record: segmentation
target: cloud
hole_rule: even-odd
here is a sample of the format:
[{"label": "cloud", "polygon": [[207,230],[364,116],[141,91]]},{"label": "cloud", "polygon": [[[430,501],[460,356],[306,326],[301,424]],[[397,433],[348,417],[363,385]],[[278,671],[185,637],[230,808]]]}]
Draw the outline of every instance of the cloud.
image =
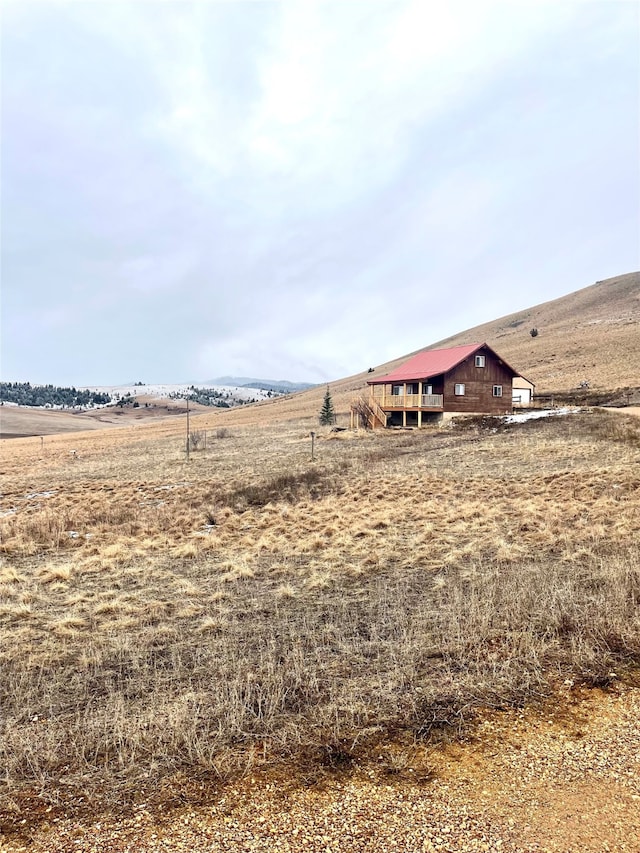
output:
[{"label": "cloud", "polygon": [[182,251],[172,254],[158,254],[137,256],[122,263],[121,268],[121,276],[131,288],[146,294],[151,294],[163,289],[179,287],[187,276],[195,269],[197,259],[194,254]]},{"label": "cloud", "polygon": [[[634,4],[586,3],[547,4],[383,2],[327,3],[110,3],[99,6],[83,3],[11,4],[3,28],[2,168],[3,324],[3,372],[81,383],[73,368],[84,370],[86,381],[107,383],[134,375],[155,381],[193,379],[226,373],[258,373],[320,381],[395,357],[466,327],[638,266],[638,176],[639,84],[638,10]],[[92,353],[92,343],[129,313],[137,321],[137,337],[109,357]],[[20,328],[42,329],[36,347],[21,344]],[[78,367],[69,343],[72,333],[89,354]]]}]

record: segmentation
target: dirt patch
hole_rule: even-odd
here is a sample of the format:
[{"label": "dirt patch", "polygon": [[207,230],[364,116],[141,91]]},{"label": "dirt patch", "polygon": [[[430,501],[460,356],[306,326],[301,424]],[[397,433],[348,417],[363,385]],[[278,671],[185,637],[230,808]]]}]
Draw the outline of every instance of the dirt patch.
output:
[{"label": "dirt patch", "polygon": [[[297,851],[356,853],[363,851],[453,852],[552,853],[637,853],[640,834],[640,733],[636,724],[640,708],[640,691],[622,686],[608,692],[577,690],[565,685],[552,703],[536,710],[487,713],[470,741],[431,748],[400,744],[382,746],[351,772],[310,784],[298,767],[290,776],[257,771],[241,781],[218,788],[177,777],[172,784],[193,800],[180,806],[154,807],[140,799],[126,813],[67,816],[52,807],[31,827],[27,815],[16,814],[2,848],[9,853],[53,853],[138,850],[142,853],[161,850],[230,851]],[[429,775],[420,772],[426,761],[432,769]]]},{"label": "dirt patch", "polygon": [[632,406],[618,410],[623,413],[635,416],[640,416],[640,406]]}]

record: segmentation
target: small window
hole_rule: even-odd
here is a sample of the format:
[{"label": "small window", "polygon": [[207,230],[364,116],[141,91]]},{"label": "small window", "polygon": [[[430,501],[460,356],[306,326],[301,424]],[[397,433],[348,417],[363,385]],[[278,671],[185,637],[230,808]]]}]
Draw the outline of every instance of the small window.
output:
[{"label": "small window", "polygon": [[465,384],[461,383],[457,383],[459,384],[455,384],[454,393],[458,396],[464,396],[465,394]]},{"label": "small window", "polygon": [[485,356],[483,355],[476,355],[475,358],[475,366],[479,368],[484,368],[485,366]]},{"label": "small window", "polygon": [[501,385],[494,385],[493,388],[493,396],[496,397],[502,397],[503,393],[503,386]]},{"label": "small window", "polygon": [[408,383],[407,386],[407,394],[411,394],[412,395],[417,394],[419,393],[418,389],[419,387],[418,383]]},{"label": "small window", "polygon": [[392,388],[392,395],[395,396],[399,396],[403,394],[403,386],[399,385],[393,385]]},{"label": "small window", "polygon": [[423,383],[423,391],[422,393],[426,395],[432,395],[433,393],[433,384]]}]

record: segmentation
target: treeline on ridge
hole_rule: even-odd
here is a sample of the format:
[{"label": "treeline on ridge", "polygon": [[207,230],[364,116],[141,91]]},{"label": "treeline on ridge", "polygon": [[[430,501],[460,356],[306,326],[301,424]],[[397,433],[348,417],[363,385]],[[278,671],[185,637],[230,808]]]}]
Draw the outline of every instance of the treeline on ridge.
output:
[{"label": "treeline on ridge", "polygon": [[69,387],[60,387],[49,384],[43,386],[17,382],[9,383],[0,381],[0,403],[8,402],[23,406],[40,407],[59,407],[72,408],[106,404],[111,402],[111,395],[107,393]]},{"label": "treeline on ridge", "polygon": [[[254,397],[249,399],[240,399],[234,396],[230,391],[226,390],[222,391],[215,388],[199,388],[195,386],[190,386],[188,390],[177,392],[170,394],[170,399],[188,399],[201,405],[225,408],[257,402],[258,398]],[[280,396],[270,390],[266,396]]]}]

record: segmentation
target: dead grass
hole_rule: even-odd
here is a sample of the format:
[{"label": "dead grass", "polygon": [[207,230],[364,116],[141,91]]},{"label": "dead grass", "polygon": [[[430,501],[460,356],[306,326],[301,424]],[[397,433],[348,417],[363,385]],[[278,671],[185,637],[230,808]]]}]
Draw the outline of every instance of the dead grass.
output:
[{"label": "dead grass", "polygon": [[433,738],[443,725],[463,726],[479,706],[523,703],[544,693],[558,677],[600,683],[640,660],[640,453],[637,421],[603,412],[589,412],[561,419],[531,422],[496,433],[478,424],[468,431],[358,434],[339,441],[322,434],[311,462],[307,421],[283,426],[237,427],[186,463],[180,433],[166,425],[56,440],[43,454],[39,442],[17,441],[1,452],[6,481],[0,502],[2,564],[0,568],[0,763],[6,790],[36,783],[45,791],[93,787],[107,793],[187,767],[224,778],[257,761],[300,760],[332,763],[399,731],[411,738]]}]

